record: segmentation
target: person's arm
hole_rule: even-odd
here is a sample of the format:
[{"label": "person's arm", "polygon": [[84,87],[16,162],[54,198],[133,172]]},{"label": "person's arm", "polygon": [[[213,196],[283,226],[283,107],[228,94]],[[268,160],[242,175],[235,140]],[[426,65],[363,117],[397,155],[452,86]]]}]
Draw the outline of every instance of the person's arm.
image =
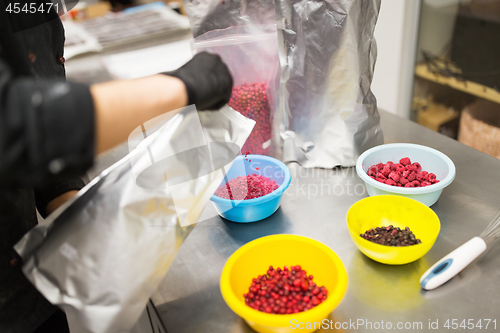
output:
[{"label": "person's arm", "polygon": [[94,101],[95,113],[96,147],[97,155],[123,142],[137,126],[168,111],[178,109],[187,105],[188,99],[186,88],[181,80],[174,77],[159,74],[147,78],[125,81],[113,81],[91,86],[90,90]]},{"label": "person's arm", "polygon": [[70,177],[60,176],[52,178],[50,182],[42,186],[35,187],[35,198],[37,210],[44,219],[68,200],[72,198],[79,190],[85,186],[85,183],[78,177]]},{"label": "person's arm", "polygon": [[88,87],[82,84],[57,80],[36,80],[32,78],[13,78],[7,65],[0,57],[0,186],[39,185],[57,176],[73,176],[82,174],[92,165],[94,154],[102,152],[122,142],[126,141],[132,130],[146,121],[164,113],[194,103],[199,110],[216,109],[228,102],[231,94],[232,80],[228,70],[219,57],[204,53],[196,56],[189,62],[178,70],[166,75],[161,74],[137,80],[109,82]]},{"label": "person's arm", "polygon": [[133,129],[144,122],[171,110],[177,109],[187,105],[195,104],[198,110],[216,110],[229,102],[232,90],[233,82],[230,72],[219,56],[204,52],[197,55],[189,62],[174,72],[160,74],[145,78],[131,81],[114,81],[92,86],[91,90],[94,101],[96,117],[96,148],[98,154],[126,140]]},{"label": "person's arm", "polygon": [[47,214],[48,215],[49,215],[56,210],[56,209],[67,201],[74,197],[78,192],[78,190],[73,190],[66,192],[53,199],[47,204],[45,209]]}]

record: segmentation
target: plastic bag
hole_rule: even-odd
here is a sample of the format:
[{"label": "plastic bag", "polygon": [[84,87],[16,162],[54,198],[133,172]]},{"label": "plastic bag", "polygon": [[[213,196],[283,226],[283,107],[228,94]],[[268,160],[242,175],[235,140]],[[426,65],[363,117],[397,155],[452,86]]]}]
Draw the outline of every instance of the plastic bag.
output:
[{"label": "plastic bag", "polygon": [[44,222],[27,233],[15,248],[24,260],[23,270],[26,276],[49,301],[65,310],[69,317],[78,319],[88,330],[97,333],[129,332],[144,309],[148,300],[166,273],[184,239],[193,228],[202,210],[223,179],[252,129],[255,123],[226,106],[217,112],[197,112],[192,105],[176,115],[155,132],[151,134],[148,129],[138,130],[139,134],[147,136],[130,154],[106,170],[79,192],[75,198],[61,207]]},{"label": "plastic bag", "polygon": [[261,26],[275,24],[275,4],[274,0],[246,0],[242,1],[226,0],[183,0],[185,10],[190,22],[192,33],[195,38],[210,31],[239,26]]},{"label": "plastic bag", "polygon": [[196,52],[204,51],[219,54],[229,68],[234,80],[234,85],[231,99],[228,105],[245,116],[256,121],[256,126],[242,149],[242,153],[250,152],[253,154],[272,155],[273,116],[277,103],[276,94],[278,86],[279,74],[278,43],[275,25],[258,26],[248,25],[211,31],[200,36],[195,39],[195,46]]},{"label": "plastic bag", "polygon": [[354,166],[358,156],[366,149],[384,142],[375,98],[370,89],[376,57],[376,46],[373,34],[380,6],[380,0],[323,0],[276,0],[276,16],[278,24],[281,73],[278,113],[274,116],[281,118],[280,135],[283,140],[283,161],[298,161],[302,166],[330,168],[337,166]]}]

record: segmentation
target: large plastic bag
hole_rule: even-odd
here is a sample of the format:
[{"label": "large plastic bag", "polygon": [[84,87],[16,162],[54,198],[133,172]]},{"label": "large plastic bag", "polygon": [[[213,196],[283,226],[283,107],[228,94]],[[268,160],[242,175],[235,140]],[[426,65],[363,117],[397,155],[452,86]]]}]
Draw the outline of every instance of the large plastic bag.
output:
[{"label": "large plastic bag", "polygon": [[228,28],[238,26],[258,26],[275,24],[275,4],[274,0],[244,0],[240,1],[230,0],[183,0],[184,7],[190,22],[192,32],[195,38],[210,31]]},{"label": "large plastic bag", "polygon": [[366,149],[384,142],[375,98],[370,89],[376,57],[376,46],[373,34],[380,7],[380,0],[275,0],[281,65],[281,74],[279,100],[279,114],[274,115],[282,120],[280,135],[283,140],[283,161],[298,161],[302,166],[331,168],[337,166],[354,166],[358,156]]},{"label": "large plastic bag", "polygon": [[192,229],[206,203],[218,187],[254,126],[254,122],[226,106],[217,112],[197,112],[192,105],[186,108],[168,121],[154,133],[143,127],[139,134],[147,136],[130,154],[106,170],[79,192],[76,198],[62,206],[43,223],[27,233],[15,248],[24,260],[23,270],[26,276],[49,301],[65,310],[69,317],[78,319],[88,330],[97,333],[128,332],[138,319],[148,300],[166,273],[182,242]]},{"label": "large plastic bag", "polygon": [[234,80],[234,85],[230,102],[227,104],[245,116],[256,121],[256,126],[242,149],[243,154],[249,152],[253,154],[272,155],[273,114],[277,104],[276,96],[279,77],[279,65],[276,27],[274,24],[264,26],[250,25],[214,30],[195,38],[195,46],[196,52],[206,51],[212,53],[219,54],[229,68]]}]

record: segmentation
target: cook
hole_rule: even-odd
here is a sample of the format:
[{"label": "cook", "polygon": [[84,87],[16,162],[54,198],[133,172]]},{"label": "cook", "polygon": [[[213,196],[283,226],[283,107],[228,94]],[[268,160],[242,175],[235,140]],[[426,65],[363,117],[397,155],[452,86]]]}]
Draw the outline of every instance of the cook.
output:
[{"label": "cook", "polygon": [[64,33],[62,23],[55,12],[15,13],[6,11],[7,1],[0,0],[0,331],[4,333],[55,332],[61,333],[69,331],[64,313],[52,306],[26,279],[21,270],[21,260],[13,250],[13,245],[31,228],[37,224],[36,209],[44,217],[75,195],[85,184],[78,177],[91,166],[94,156],[107,150],[126,140],[133,129],[148,120],[166,112],[194,103],[198,110],[216,110],[229,101],[233,82],[227,67],[218,56],[205,53],[199,54],[177,71],[134,80],[107,82],[90,86],[65,80],[63,47]]}]

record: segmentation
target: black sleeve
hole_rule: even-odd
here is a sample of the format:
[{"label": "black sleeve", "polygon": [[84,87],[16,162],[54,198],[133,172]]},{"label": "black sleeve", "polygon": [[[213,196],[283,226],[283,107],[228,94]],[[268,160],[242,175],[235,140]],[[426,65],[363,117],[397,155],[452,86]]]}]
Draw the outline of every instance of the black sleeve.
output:
[{"label": "black sleeve", "polygon": [[88,86],[56,79],[48,80],[39,80],[28,78],[13,78],[6,62],[0,57],[0,186],[40,185],[47,181],[53,182],[54,176],[73,176],[81,174],[90,167],[93,161],[95,140],[94,123],[94,109],[92,97]]},{"label": "black sleeve", "polygon": [[48,203],[57,197],[69,191],[75,190],[79,190],[85,186],[85,184],[80,177],[75,177],[57,176],[54,178],[52,178],[50,183],[47,183],[43,186],[35,188],[35,194],[36,204],[38,211],[43,218],[47,217],[46,208]]}]

